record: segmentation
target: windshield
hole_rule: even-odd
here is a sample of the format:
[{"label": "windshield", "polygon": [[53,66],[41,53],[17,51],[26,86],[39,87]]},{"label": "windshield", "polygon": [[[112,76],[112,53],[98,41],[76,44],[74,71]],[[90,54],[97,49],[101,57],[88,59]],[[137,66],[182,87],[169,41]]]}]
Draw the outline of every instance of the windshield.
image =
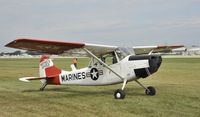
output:
[{"label": "windshield", "polygon": [[121,60],[127,56],[130,55],[134,55],[135,54],[133,50],[133,48],[125,47],[120,47],[119,46],[118,51],[116,51],[118,55]]}]

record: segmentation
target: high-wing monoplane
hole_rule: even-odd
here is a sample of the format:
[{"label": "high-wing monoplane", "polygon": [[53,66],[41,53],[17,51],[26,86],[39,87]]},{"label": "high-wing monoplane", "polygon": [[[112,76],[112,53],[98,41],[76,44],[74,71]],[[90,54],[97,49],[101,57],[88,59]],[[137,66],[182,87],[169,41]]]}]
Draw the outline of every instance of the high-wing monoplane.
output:
[{"label": "high-wing monoplane", "polygon": [[[159,46],[139,46],[128,48],[113,46],[95,44],[83,43],[65,42],[45,40],[31,39],[24,38],[20,38],[13,41],[7,44],[6,47],[10,47],[20,49],[32,51],[36,51],[51,55],[53,54],[56,55],[65,53],[69,52],[79,52],[87,54],[91,59],[88,66],[84,68],[78,69],[72,64],[71,67],[71,71],[62,70],[56,67],[53,62],[48,55],[42,55],[40,59],[39,68],[39,77],[25,77],[18,79],[22,81],[28,82],[32,80],[41,80],[42,84],[40,90],[44,90],[47,85],[82,85],[89,86],[104,85],[108,85],[122,83],[122,87],[114,92],[114,99],[125,99],[125,94],[124,89],[127,83],[131,81],[135,81],[138,84],[145,89],[145,93],[152,96],[156,94],[155,88],[151,86],[146,87],[138,81],[141,78],[146,78],[152,74],[157,72],[162,62],[161,56],[153,53],[158,52],[167,52],[175,48],[183,47],[183,45]],[[109,59],[113,61],[110,65],[106,62]]]}]

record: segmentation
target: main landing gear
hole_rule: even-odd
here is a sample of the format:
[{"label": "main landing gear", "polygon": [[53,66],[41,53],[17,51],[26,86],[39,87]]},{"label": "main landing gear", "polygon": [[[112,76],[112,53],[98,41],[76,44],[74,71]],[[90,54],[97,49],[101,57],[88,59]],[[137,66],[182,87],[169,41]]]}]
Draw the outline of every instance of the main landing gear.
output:
[{"label": "main landing gear", "polygon": [[125,97],[125,92],[121,89],[117,89],[114,93],[115,100],[116,99],[124,99]]},{"label": "main landing gear", "polygon": [[134,81],[139,84],[139,85],[145,89],[145,94],[147,95],[154,96],[156,93],[156,89],[155,88],[151,86],[147,87],[147,88],[143,85],[137,80]]},{"label": "main landing gear", "polygon": [[146,88],[148,89],[145,90],[146,95],[154,96],[156,93],[156,89],[154,87],[150,86]]},{"label": "main landing gear", "polygon": [[[114,98],[117,99],[124,99],[125,98],[125,94],[124,90],[126,83],[127,85],[127,80],[124,80],[123,85],[121,89],[117,89],[114,93]],[[156,89],[155,88],[151,86],[147,87],[147,88],[143,85],[137,80],[135,80],[135,82],[145,89],[145,94],[150,96],[154,96],[156,93]]]},{"label": "main landing gear", "polygon": [[123,85],[121,89],[117,89],[114,93],[115,100],[116,99],[124,99],[125,98],[125,94],[124,90],[126,83],[127,85],[127,81],[128,80],[124,79]]}]

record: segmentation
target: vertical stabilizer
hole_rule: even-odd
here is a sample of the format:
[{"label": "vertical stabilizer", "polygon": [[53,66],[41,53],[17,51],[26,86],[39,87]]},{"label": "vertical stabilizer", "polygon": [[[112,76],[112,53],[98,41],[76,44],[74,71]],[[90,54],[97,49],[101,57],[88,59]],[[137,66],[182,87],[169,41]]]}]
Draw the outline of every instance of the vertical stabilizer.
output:
[{"label": "vertical stabilizer", "polygon": [[[51,77],[57,75],[59,75],[61,72],[61,70],[56,67],[53,63],[53,62],[49,57],[48,55],[42,55],[41,60],[40,58],[39,71],[39,76],[42,77]],[[46,82],[46,79],[44,79],[40,81],[43,83]]]}]

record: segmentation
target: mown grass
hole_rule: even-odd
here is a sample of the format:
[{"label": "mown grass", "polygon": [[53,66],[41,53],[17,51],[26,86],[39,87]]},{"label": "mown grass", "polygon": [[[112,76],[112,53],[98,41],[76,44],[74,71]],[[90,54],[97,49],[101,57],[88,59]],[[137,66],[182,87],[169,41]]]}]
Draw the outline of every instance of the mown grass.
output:
[{"label": "mown grass", "polygon": [[[38,59],[0,59],[0,116],[5,117],[11,116],[12,117],[24,116],[29,117],[59,116],[68,117],[134,117],[180,117],[196,117],[200,116],[200,58],[181,58],[177,59],[165,58],[158,72],[149,78],[140,80],[144,85],[148,86],[150,85],[156,87],[157,91],[157,96],[146,96],[143,89],[134,82],[129,82],[125,89],[126,93],[126,98],[123,100],[115,100],[113,97],[113,93],[116,89],[121,87],[122,84],[107,86],[66,86],[47,86],[46,90],[42,92],[38,90],[41,84],[38,80],[30,83],[25,83],[18,80],[19,77],[28,76],[38,76]],[[69,66],[71,63],[71,59],[55,59],[54,61],[57,66],[64,69],[70,70]],[[84,58],[79,60],[79,68],[87,65],[89,60]]]}]

